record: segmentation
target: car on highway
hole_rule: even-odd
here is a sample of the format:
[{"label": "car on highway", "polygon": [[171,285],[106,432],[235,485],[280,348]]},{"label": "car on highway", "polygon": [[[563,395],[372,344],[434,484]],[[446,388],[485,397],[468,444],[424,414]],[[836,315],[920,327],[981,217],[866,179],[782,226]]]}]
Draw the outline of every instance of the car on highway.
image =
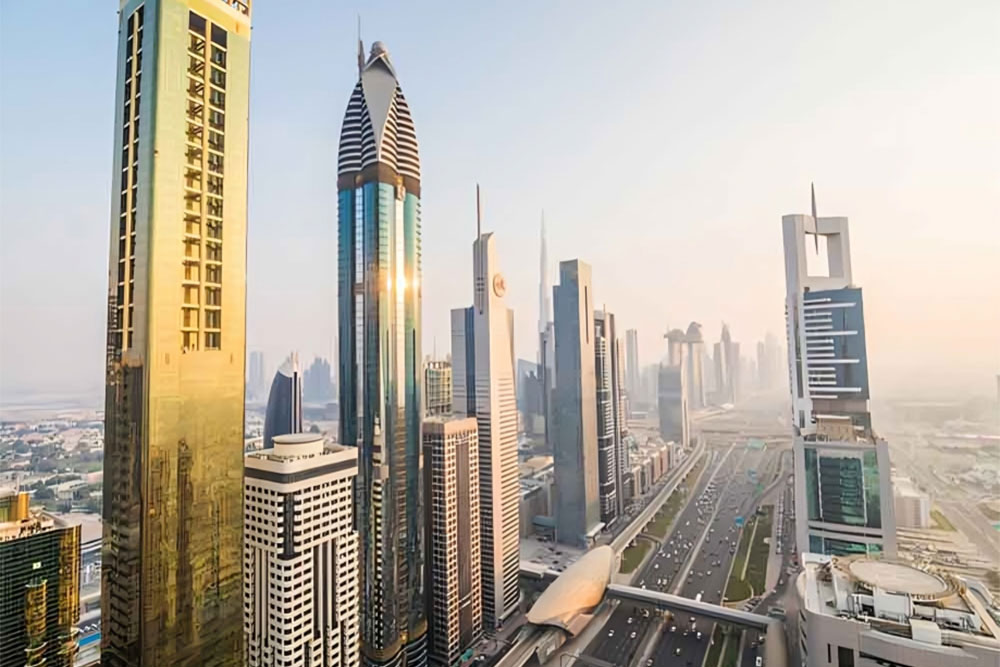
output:
[{"label": "car on highway", "polygon": [[614,629],[610,629],[608,633],[608,637],[613,637],[614,635]]}]

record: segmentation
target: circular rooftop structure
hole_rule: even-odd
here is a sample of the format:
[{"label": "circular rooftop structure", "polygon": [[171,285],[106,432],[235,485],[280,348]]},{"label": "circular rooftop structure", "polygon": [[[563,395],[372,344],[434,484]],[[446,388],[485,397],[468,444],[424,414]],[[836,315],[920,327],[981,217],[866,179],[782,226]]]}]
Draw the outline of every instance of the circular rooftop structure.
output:
[{"label": "circular rooftop structure", "polygon": [[602,600],[609,582],[615,560],[615,552],[609,545],[602,545],[592,549],[568,567],[540,596],[527,614],[527,621],[535,625],[555,626],[565,630],[572,635],[576,634],[577,626],[575,622],[579,616],[592,612]]},{"label": "circular rooftop structure", "polygon": [[917,597],[929,599],[944,597],[953,593],[953,588],[948,582],[932,573],[921,570],[900,562],[862,558],[845,563],[846,568],[852,576],[872,589],[877,588],[891,593],[906,594]]}]

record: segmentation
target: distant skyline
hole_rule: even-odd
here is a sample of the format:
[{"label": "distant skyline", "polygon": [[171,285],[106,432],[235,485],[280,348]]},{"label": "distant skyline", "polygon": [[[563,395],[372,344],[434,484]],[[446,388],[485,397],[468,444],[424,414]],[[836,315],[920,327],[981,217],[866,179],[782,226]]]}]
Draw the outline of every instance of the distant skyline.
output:
[{"label": "distant skyline", "polygon": [[[545,208],[551,277],[560,260],[580,258],[593,266],[594,303],[616,312],[619,329],[638,329],[641,363],[652,363],[665,352],[664,331],[699,321],[707,343],[717,341],[724,320],[747,355],[769,330],[783,340],[782,214],[809,212],[809,183],[815,180],[819,214],[849,217],[856,282],[863,287],[872,388],[883,399],[905,393],[958,397],[995,394],[1000,359],[1000,88],[996,85],[1000,5],[989,0],[946,6],[936,2],[844,3],[812,7],[793,3],[670,3],[579,6],[565,2],[474,7],[436,3],[428,7],[379,2],[350,6],[318,1],[297,3],[294,14],[278,3],[255,3],[251,87],[247,348],[264,351],[270,371],[291,351],[330,358],[336,322],[336,147],[346,103],[356,78],[356,22],[360,10],[365,44],[381,39],[390,52],[418,126],[422,162],[424,353],[448,349],[450,309],[469,303],[472,266],[467,250],[475,236],[475,182],[483,187],[483,230],[495,232],[515,321],[516,355],[535,360],[537,347],[539,222]],[[28,394],[101,394],[103,383],[117,17],[112,4],[94,1],[61,5],[57,22],[46,4],[4,3],[0,20],[0,403]]]}]

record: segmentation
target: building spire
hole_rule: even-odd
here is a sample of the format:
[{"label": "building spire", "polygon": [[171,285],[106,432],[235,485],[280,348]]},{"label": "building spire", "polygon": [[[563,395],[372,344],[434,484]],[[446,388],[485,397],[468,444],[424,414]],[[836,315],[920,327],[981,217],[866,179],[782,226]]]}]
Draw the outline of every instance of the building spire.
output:
[{"label": "building spire", "polygon": [[[816,202],[814,183],[811,181],[811,211],[814,222],[814,225],[818,223],[817,209]],[[814,236],[815,249],[818,254],[818,244],[819,235],[817,228],[817,232]]]},{"label": "building spire", "polygon": [[482,210],[481,205],[480,186],[477,182],[476,189],[476,211],[477,233],[477,239],[482,236],[481,227]]},{"label": "building spire", "polygon": [[357,14],[357,37],[358,35],[357,46],[358,49],[357,54],[359,77],[363,70],[365,62],[363,41],[361,35],[361,20],[360,13]]}]

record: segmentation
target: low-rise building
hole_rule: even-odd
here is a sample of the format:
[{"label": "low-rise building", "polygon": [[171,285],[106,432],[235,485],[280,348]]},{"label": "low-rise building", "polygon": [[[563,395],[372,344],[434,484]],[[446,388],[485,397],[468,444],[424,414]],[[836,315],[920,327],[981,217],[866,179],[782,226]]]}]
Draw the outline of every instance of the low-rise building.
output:
[{"label": "low-rise building", "polygon": [[931,504],[929,495],[919,490],[908,477],[894,477],[893,482],[893,487],[896,522],[898,527],[913,528],[928,528],[931,524],[930,512]]}]

